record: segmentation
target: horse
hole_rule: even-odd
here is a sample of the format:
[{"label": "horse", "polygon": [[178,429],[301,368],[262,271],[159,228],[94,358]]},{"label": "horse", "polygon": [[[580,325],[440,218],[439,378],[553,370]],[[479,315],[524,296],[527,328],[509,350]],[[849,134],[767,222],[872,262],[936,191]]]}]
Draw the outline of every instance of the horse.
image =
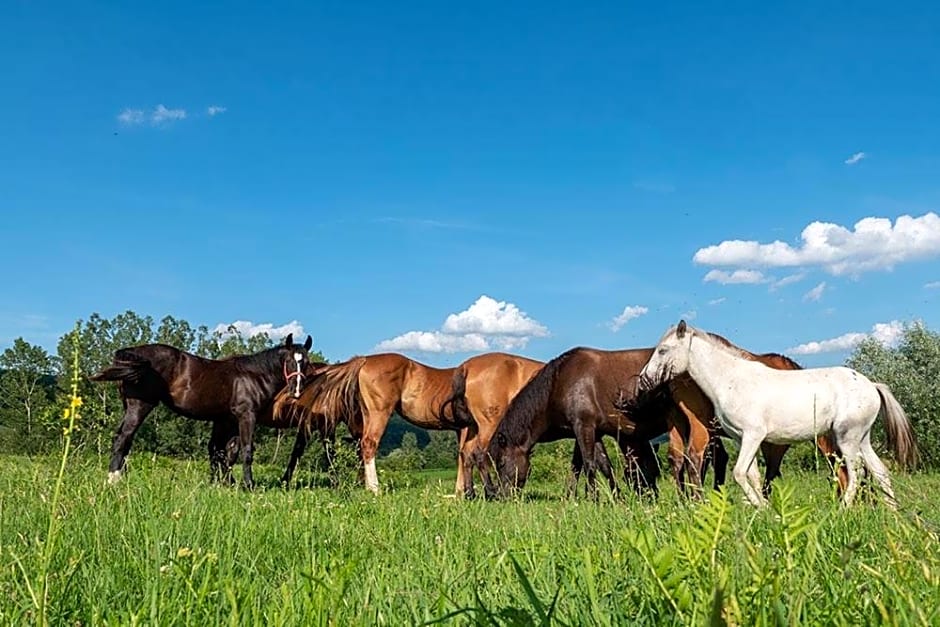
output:
[{"label": "horse", "polygon": [[879,414],[883,414],[889,443],[902,467],[911,467],[916,461],[917,449],[910,423],[904,411],[887,385],[873,382],[859,372],[846,367],[815,368],[796,370],[778,370],[750,358],[738,348],[690,326],[682,320],[665,332],[641,373],[642,381],[663,381],[687,373],[711,402],[724,432],[740,442],[740,453],[733,469],[733,476],[753,506],[763,506],[767,502],[761,492],[755,457],[761,443],[790,444],[814,439],[827,432],[845,460],[848,479],[842,498],[843,506],[850,507],[858,487],[858,472],[862,464],[878,484],[889,507],[897,508],[888,470],[870,444],[870,431]]},{"label": "horse", "polygon": [[[471,363],[471,380],[482,383],[478,388],[475,382],[470,394],[471,405],[469,414],[455,413],[452,398],[455,368],[434,368],[396,353],[383,353],[374,355],[353,357],[345,362],[328,366],[308,380],[299,398],[291,399],[282,394],[275,400],[274,413],[278,420],[344,420],[360,438],[360,453],[363,462],[366,488],[376,494],[379,490],[375,461],[380,442],[392,413],[396,412],[409,422],[424,429],[461,431],[473,427],[474,416],[485,416],[489,408],[505,407],[514,392],[501,377],[518,380],[519,370],[532,367],[523,358],[503,353],[489,353],[477,356]],[[288,481],[298,458],[304,451],[307,434],[300,429],[285,476]],[[464,475],[464,465],[459,460],[455,492],[473,496],[471,478],[469,490]]]},{"label": "horse", "polygon": [[627,468],[637,467],[637,471],[631,475],[637,492],[655,491],[659,468],[650,440],[667,432],[669,415],[661,415],[642,421],[634,421],[615,406],[637,394],[639,373],[652,353],[652,349],[603,350],[577,346],[549,361],[512,400],[488,447],[488,455],[495,464],[501,491],[523,488],[529,474],[531,453],[536,442],[552,439],[574,437],[582,454],[589,492],[595,494],[595,443],[598,436],[607,435],[615,438],[628,463]]},{"label": "horse", "polygon": [[[687,373],[642,391],[621,408],[638,420],[661,414],[666,406],[674,404],[685,418],[670,427],[669,434],[669,460],[673,475],[681,491],[686,489],[685,474],[689,476],[696,488],[701,489],[710,455],[715,468],[714,489],[724,484],[728,455],[719,437],[727,437],[716,420],[713,405]],[[765,441],[760,445],[765,462],[765,475],[762,490],[765,497],[770,495],[773,480],[779,477],[783,457],[789,448],[790,444],[777,444]],[[756,354],[736,347],[747,358],[780,370],[801,370],[801,366],[790,358],[777,353]],[[838,453],[827,434],[817,436],[817,447],[831,461]],[[847,483],[847,472],[841,465],[838,469],[839,490],[843,491]],[[709,333],[710,337],[729,346],[733,346],[727,339],[717,334]]]},{"label": "horse", "polygon": [[313,339],[308,335],[303,345],[293,343],[293,335],[289,334],[281,344],[254,354],[235,356],[219,360],[206,359],[165,344],[153,344],[121,348],[115,352],[112,365],[89,378],[93,381],[117,381],[125,413],[114,435],[108,477],[109,484],[120,481],[135,433],[148,414],[161,403],[177,414],[192,419],[212,422],[212,432],[209,443],[210,471],[212,480],[221,479],[230,465],[235,451],[240,449],[243,466],[243,485],[250,490],[254,485],[252,472],[254,428],[257,422],[270,408],[275,395],[284,387],[293,385],[292,394],[299,397],[309,360],[308,355]]},{"label": "horse", "polygon": [[[544,366],[542,362],[523,357],[501,353],[490,353],[471,357],[456,367],[453,375],[451,396],[442,405],[441,414],[450,406],[455,415],[455,421],[470,425],[461,429],[459,439],[459,463],[462,469],[463,484],[462,489],[464,496],[471,498],[475,496],[473,481],[473,468],[477,469],[483,481],[486,496],[491,499],[496,492],[485,461],[486,450],[510,402],[532,377]],[[613,471],[602,442],[598,441],[595,446],[595,455],[598,461],[598,467],[608,480],[612,490],[616,489],[613,477]],[[583,469],[583,457],[577,445],[573,450],[571,465],[572,476],[569,487],[573,490]],[[492,354],[505,357],[501,362],[493,363]],[[462,487],[458,484],[458,494]]]}]

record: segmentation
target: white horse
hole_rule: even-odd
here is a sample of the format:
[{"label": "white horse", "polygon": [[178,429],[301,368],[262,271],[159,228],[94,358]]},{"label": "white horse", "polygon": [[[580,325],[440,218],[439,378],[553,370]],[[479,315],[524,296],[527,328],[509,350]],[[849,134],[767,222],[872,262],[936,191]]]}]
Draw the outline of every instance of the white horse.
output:
[{"label": "white horse", "polygon": [[727,434],[740,442],[740,452],[733,471],[734,477],[754,505],[764,505],[755,456],[763,440],[779,444],[814,440],[818,434],[830,432],[846,463],[848,484],[843,495],[843,505],[850,506],[858,486],[858,471],[862,463],[879,484],[889,507],[897,506],[887,469],[870,444],[870,431],[880,412],[884,413],[888,441],[902,465],[911,466],[917,455],[910,424],[902,408],[886,385],[872,382],[861,373],[846,367],[815,368],[789,371],[777,370],[745,358],[738,348],[724,345],[710,336],[689,326],[682,320],[663,335],[641,374],[641,381],[657,383],[687,372],[712,402],[721,425]]}]

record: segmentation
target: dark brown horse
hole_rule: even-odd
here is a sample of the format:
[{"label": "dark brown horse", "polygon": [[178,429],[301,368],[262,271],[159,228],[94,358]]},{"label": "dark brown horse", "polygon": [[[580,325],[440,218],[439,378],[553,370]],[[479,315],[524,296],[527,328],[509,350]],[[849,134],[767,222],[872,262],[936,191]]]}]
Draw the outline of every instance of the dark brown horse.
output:
[{"label": "dark brown horse", "polygon": [[[361,456],[364,464],[366,489],[378,493],[378,480],[374,462],[378,447],[392,413],[396,412],[410,423],[426,429],[459,431],[474,428],[474,416],[500,415],[525,378],[530,376],[536,362],[504,353],[487,353],[467,361],[469,368],[464,370],[474,383],[467,394],[469,401],[469,414],[455,410],[453,399],[454,368],[433,368],[394,352],[355,357],[345,362],[328,366],[309,379],[299,398],[295,399],[283,393],[275,400],[274,413],[276,420],[335,424],[339,420],[347,422],[352,433],[361,435]],[[284,478],[289,481],[298,457],[303,452],[307,432],[299,429],[294,450]],[[473,496],[472,479],[465,476],[465,464],[459,463],[455,491]],[[576,457],[572,464],[581,467]],[[462,441],[466,448],[468,440],[466,436]],[[462,458],[468,457],[462,448]]]},{"label": "dark brown horse", "polygon": [[[701,489],[709,450],[715,467],[714,488],[724,484],[728,457],[720,438],[725,436],[716,419],[713,405],[689,376],[685,373],[668,382],[657,385],[649,391],[642,391],[623,405],[622,409],[636,420],[648,420],[660,415],[672,405],[680,410],[680,418],[671,425],[669,455],[671,469],[680,489],[686,490],[686,474],[696,488]],[[791,445],[763,442],[761,449],[765,462],[765,474],[763,488],[765,496],[770,494],[773,480],[779,477],[783,457]],[[801,370],[801,366],[788,357],[775,353],[754,354],[734,345],[724,337],[714,333],[707,334],[725,344],[739,349],[744,357],[779,370]],[[823,455],[831,462],[838,453],[830,438],[824,434],[817,437],[817,445]],[[840,466],[838,476],[841,491],[847,484],[847,472]]]},{"label": "dark brown horse", "polygon": [[284,343],[256,354],[236,356],[221,360],[206,359],[163,344],[152,344],[116,350],[112,365],[90,378],[94,381],[117,381],[124,408],[124,415],[114,437],[109,472],[110,483],[120,479],[135,433],[146,416],[161,402],[178,415],[213,423],[209,447],[210,466],[213,480],[227,473],[234,450],[240,450],[243,464],[243,485],[253,487],[251,467],[253,458],[253,440],[255,425],[270,409],[275,395],[288,384],[298,396],[308,361],[308,352],[313,342],[309,335],[303,345],[293,343],[292,335],[288,335]]},{"label": "dark brown horse", "polygon": [[522,488],[528,476],[531,451],[536,443],[551,438],[574,437],[583,456],[589,490],[594,491],[596,466],[595,443],[598,436],[607,435],[615,438],[628,460],[628,469],[637,468],[632,475],[637,490],[656,489],[655,480],[659,472],[655,454],[649,441],[666,432],[669,415],[654,416],[642,421],[635,421],[618,409],[617,404],[634,396],[638,388],[638,375],[652,353],[652,349],[609,351],[581,347],[572,349],[549,361],[513,399],[488,448],[489,456],[495,463],[502,488]]}]

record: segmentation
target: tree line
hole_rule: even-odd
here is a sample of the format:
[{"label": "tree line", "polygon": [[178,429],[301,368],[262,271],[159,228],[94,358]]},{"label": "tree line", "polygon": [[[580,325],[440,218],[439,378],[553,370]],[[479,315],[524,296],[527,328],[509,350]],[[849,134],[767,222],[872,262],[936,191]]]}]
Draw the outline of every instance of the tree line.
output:
[{"label": "tree line", "polygon": [[[78,320],[73,330],[59,338],[55,355],[19,337],[0,356],[0,453],[35,454],[51,450],[60,444],[66,392],[73,349],[73,333],[78,336],[80,370],[82,377],[80,393],[83,400],[82,421],[73,437],[79,448],[98,455],[109,453],[113,432],[124,411],[114,385],[90,383],[86,378],[110,363],[115,349],[158,341],[212,359],[264,350],[277,342],[264,333],[245,337],[234,326],[220,332],[167,315],[158,321],[130,310],[109,319],[93,313],[87,320]],[[854,349],[846,364],[874,379],[888,384],[910,417],[921,451],[921,466],[940,470],[940,395],[936,392],[940,376],[940,334],[919,323],[907,325],[897,346],[889,348],[869,338]],[[456,457],[456,437],[450,432],[425,432],[396,417],[391,421],[380,451],[396,468],[430,468],[452,466]],[[210,432],[206,424],[173,415],[165,407],[158,407],[146,420],[135,437],[134,451],[181,457],[204,457]],[[260,427],[257,437],[260,460],[268,450],[272,458],[288,455],[294,433],[280,433]],[[322,354],[313,351],[310,359],[328,362]],[[874,435],[880,437],[880,420]]]}]

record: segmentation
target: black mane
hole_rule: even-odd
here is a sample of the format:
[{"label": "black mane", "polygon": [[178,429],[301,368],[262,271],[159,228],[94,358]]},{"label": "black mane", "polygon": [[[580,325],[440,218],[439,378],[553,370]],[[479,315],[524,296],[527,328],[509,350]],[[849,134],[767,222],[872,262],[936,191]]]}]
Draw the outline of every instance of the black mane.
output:
[{"label": "black mane", "polygon": [[571,356],[583,348],[577,347],[568,350],[546,363],[538,372],[516,395],[510,403],[497,429],[497,434],[501,434],[507,438],[510,443],[521,444],[528,438],[531,432],[531,426],[536,416],[546,411],[558,372]]}]

